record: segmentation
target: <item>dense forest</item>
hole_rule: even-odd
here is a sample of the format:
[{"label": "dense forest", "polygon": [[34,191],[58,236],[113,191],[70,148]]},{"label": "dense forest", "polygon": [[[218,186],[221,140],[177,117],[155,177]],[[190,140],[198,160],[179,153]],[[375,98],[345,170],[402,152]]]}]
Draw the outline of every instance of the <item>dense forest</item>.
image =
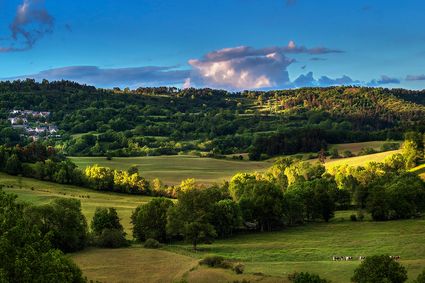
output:
[{"label": "dense forest", "polygon": [[250,152],[251,159],[260,159],[275,155],[303,152],[317,152],[331,143],[354,142],[373,140],[403,139],[403,132],[411,130],[423,132],[425,128],[424,114],[425,92],[376,88],[350,87],[310,88],[264,92],[250,91],[233,93],[221,90],[205,89],[180,89],[168,87],[106,90],[67,81],[37,83],[33,80],[0,82],[0,143],[10,146],[17,144],[24,146],[30,142],[21,129],[12,126],[8,120],[12,110],[48,111],[52,114],[45,121],[57,125],[60,136],[42,138],[43,144],[59,148],[65,155],[96,156],[137,156],[186,153],[200,155],[217,156],[228,154]]}]

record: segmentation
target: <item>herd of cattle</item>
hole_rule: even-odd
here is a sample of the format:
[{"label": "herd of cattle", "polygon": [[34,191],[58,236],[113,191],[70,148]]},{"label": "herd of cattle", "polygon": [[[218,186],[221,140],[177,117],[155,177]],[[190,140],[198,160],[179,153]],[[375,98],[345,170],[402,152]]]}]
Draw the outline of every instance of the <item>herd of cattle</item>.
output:
[{"label": "herd of cattle", "polygon": [[[351,261],[355,259],[351,256],[333,256],[332,259],[334,261]],[[400,256],[388,256],[392,259],[396,260],[400,260]],[[363,256],[359,256],[358,259],[359,260],[361,261],[365,259],[367,257]]]}]

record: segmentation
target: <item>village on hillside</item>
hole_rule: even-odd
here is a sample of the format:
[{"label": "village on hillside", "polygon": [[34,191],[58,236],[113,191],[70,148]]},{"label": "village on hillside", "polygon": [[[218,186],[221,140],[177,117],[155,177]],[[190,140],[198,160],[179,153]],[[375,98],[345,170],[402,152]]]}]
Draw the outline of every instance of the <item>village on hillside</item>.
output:
[{"label": "village on hillside", "polygon": [[50,112],[44,111],[20,110],[15,110],[11,111],[8,119],[14,129],[20,129],[34,141],[39,139],[43,137],[60,137],[57,126],[49,122]]}]

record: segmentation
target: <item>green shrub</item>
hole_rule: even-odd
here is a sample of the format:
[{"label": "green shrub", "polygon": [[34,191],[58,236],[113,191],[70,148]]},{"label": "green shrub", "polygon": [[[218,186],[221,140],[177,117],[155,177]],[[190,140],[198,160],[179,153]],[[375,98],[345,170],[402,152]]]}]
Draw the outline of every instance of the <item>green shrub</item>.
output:
[{"label": "green shrub", "polygon": [[206,265],[210,267],[216,268],[233,269],[234,267],[232,263],[226,260],[225,259],[225,258],[220,256],[212,255],[213,256],[208,256],[201,260],[199,261],[200,265]]},{"label": "green shrub", "polygon": [[365,148],[362,148],[360,152],[358,153],[359,157],[361,155],[366,155],[378,153],[377,152],[375,149],[371,148],[367,148],[369,147]]},{"label": "green shrub", "polygon": [[160,248],[161,246],[161,245],[157,240],[150,238],[146,240],[144,244],[144,248],[155,249]]},{"label": "green shrub", "polygon": [[316,274],[312,274],[307,272],[303,272],[299,273],[295,272],[297,273],[290,274],[288,277],[289,280],[295,283],[329,283],[330,281],[326,279],[321,278]]},{"label": "green shrub", "polygon": [[391,283],[401,283],[407,281],[407,270],[402,265],[391,258],[387,255],[381,255],[377,256],[369,256],[355,269],[354,274],[352,278],[352,282],[361,283],[367,283],[371,282],[382,283],[386,282]]},{"label": "green shrub", "polygon": [[128,246],[129,244],[125,238],[124,234],[121,230],[117,229],[104,229],[100,235],[96,237],[95,243],[96,241],[97,246],[105,248],[118,248]]},{"label": "green shrub", "polygon": [[421,274],[419,274],[417,278],[414,282],[415,283],[425,283],[425,269],[424,269]]},{"label": "green shrub", "polygon": [[344,152],[343,150],[342,156],[346,158],[351,157],[355,156],[354,155],[350,150],[345,150]]},{"label": "green shrub", "polygon": [[233,271],[237,274],[242,274],[244,271],[245,267],[242,263],[238,263],[233,266]]},{"label": "green shrub", "polygon": [[358,211],[357,214],[357,218],[359,221],[363,221],[365,216],[363,211]]},{"label": "green shrub", "polygon": [[208,256],[201,260],[200,261],[199,263],[202,265],[206,265],[210,267],[221,267],[225,259],[224,258],[224,257],[213,255],[212,256]]}]

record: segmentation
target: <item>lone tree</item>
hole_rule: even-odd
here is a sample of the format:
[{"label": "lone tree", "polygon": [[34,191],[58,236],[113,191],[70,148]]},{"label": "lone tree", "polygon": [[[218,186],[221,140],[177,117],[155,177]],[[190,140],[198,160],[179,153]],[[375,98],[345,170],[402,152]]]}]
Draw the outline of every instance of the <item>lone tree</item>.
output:
[{"label": "lone tree", "polygon": [[407,281],[407,272],[405,268],[399,263],[394,260],[387,255],[381,255],[375,256],[367,257],[354,272],[354,276],[350,279],[354,282],[359,283],[401,283]]},{"label": "lone tree", "polygon": [[97,208],[93,217],[91,228],[94,234],[97,245],[101,247],[112,248],[116,248],[126,246],[127,244],[125,237],[126,233],[124,231],[117,213],[115,208]]},{"label": "lone tree", "polygon": [[167,215],[167,223],[166,228],[168,236],[181,237],[186,238],[186,241],[192,243],[194,249],[196,250],[198,244],[204,243],[209,244],[218,236],[212,220],[214,216],[215,204],[223,198],[222,191],[220,188],[213,187],[204,189],[193,187],[179,193],[177,204],[169,209]]},{"label": "lone tree", "polygon": [[150,238],[163,242],[166,240],[166,236],[167,212],[169,208],[173,206],[173,202],[171,200],[164,198],[154,198],[148,203],[140,205],[133,213],[131,217],[131,221],[133,225],[133,234],[136,239],[140,241],[144,241]]}]

